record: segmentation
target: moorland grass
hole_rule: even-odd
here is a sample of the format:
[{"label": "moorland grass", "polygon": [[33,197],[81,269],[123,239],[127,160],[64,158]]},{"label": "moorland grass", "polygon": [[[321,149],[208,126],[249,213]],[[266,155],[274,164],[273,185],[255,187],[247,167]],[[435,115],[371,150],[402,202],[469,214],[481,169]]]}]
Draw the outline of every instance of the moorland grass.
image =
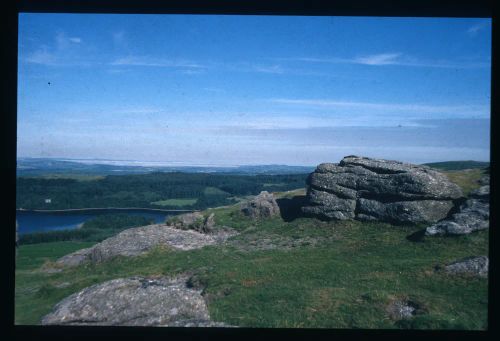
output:
[{"label": "moorland grass", "polygon": [[[198,273],[205,285],[204,294],[208,301],[211,315],[214,320],[245,327],[362,328],[426,328],[485,329],[487,319],[487,280],[468,277],[452,277],[434,271],[434,267],[463,257],[487,253],[488,231],[482,231],[472,235],[453,238],[432,238],[418,243],[407,241],[406,237],[418,228],[402,228],[380,223],[338,222],[327,223],[303,218],[287,223],[278,218],[259,223],[256,229],[247,228],[254,223],[228,212],[229,218],[239,221],[241,234],[235,238],[260,238],[264,235],[292,236],[297,239],[306,236],[335,236],[320,247],[301,246],[285,250],[278,249],[249,252],[243,252],[230,246],[212,246],[190,251],[174,251],[163,248],[158,248],[143,256],[132,258],[121,257],[102,264],[86,265],[52,274],[34,270],[46,260],[52,260],[78,246],[61,243],[21,246],[16,279],[16,324],[35,324],[61,299],[90,285],[115,278],[137,275],[147,276]],[[427,313],[405,322],[391,321],[386,311],[387,305],[396,298],[409,298],[424,308]]]},{"label": "moorland grass", "polygon": [[[488,254],[488,230],[457,237],[429,237],[420,242],[411,242],[407,237],[425,226],[400,227],[382,223],[364,223],[356,221],[325,222],[309,218],[301,218],[285,221],[279,217],[258,222],[252,221],[242,215],[237,204],[229,207],[208,209],[215,214],[216,225],[230,226],[241,233],[233,239],[246,243],[257,242],[263,238],[287,238],[297,240],[308,238],[324,239],[323,243],[316,245],[299,244],[285,249],[253,250],[242,250],[228,244],[187,251],[177,251],[159,247],[144,255],[131,258],[119,257],[104,263],[65,269],[61,272],[49,273],[40,270],[43,263],[92,244],[67,242],[20,246],[16,273],[15,324],[38,324],[40,320],[59,300],[88,286],[111,279],[138,275],[145,276],[171,275],[189,273],[197,276],[213,320],[244,327],[262,327],[424,329],[457,329],[478,330],[487,328],[488,280],[466,276],[451,276],[435,271],[435,267],[464,257]],[[407,299],[418,304],[420,313],[409,319],[397,321],[391,320],[386,308],[393,300]],[[476,180],[462,181],[455,177],[460,186],[478,187]],[[304,190],[285,192],[279,196],[304,195]],[[468,172],[467,176],[476,178],[478,174]]]}]

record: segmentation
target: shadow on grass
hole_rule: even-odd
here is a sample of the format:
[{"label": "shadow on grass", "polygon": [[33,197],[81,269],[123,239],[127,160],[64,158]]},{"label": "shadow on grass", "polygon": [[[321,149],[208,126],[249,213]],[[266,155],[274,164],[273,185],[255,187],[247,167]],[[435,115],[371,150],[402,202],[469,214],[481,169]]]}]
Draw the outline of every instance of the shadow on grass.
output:
[{"label": "shadow on grass", "polygon": [[421,229],[423,230],[419,230],[407,236],[406,237],[407,240],[413,242],[424,242],[424,240],[426,229]]},{"label": "shadow on grass", "polygon": [[281,198],[276,200],[277,203],[280,209],[280,213],[282,218],[285,222],[290,222],[296,219],[304,216],[301,210],[301,207],[305,206],[306,202],[306,198],[305,194],[300,196],[296,196],[291,198]]}]

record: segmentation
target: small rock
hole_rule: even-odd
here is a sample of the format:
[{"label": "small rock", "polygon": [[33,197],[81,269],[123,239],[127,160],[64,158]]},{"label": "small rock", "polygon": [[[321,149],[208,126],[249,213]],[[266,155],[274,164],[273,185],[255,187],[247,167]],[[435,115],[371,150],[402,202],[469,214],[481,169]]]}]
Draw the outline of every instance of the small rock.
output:
[{"label": "small rock", "polygon": [[444,266],[443,271],[449,274],[467,274],[476,276],[481,277],[488,277],[489,259],[487,256],[477,256],[475,257],[469,257],[461,259],[449,264]]},{"label": "small rock", "polygon": [[399,320],[411,318],[417,314],[422,312],[420,305],[410,300],[404,299],[399,299],[390,303],[387,308],[387,311],[391,319],[398,321]]},{"label": "small rock", "polygon": [[262,191],[258,196],[246,203],[242,205],[241,210],[245,216],[247,216],[253,219],[263,219],[272,217],[280,214],[280,210],[278,205],[272,193],[268,193],[267,191]]},{"label": "small rock", "polygon": [[490,183],[490,175],[486,174],[488,175],[483,175],[483,177],[481,177],[478,181],[479,184],[484,185],[489,185]]},{"label": "small rock", "polygon": [[213,233],[215,226],[215,217],[214,213],[212,213],[206,217],[200,212],[194,212],[171,217],[167,220],[166,224],[174,228],[184,230],[193,230],[202,233]]}]

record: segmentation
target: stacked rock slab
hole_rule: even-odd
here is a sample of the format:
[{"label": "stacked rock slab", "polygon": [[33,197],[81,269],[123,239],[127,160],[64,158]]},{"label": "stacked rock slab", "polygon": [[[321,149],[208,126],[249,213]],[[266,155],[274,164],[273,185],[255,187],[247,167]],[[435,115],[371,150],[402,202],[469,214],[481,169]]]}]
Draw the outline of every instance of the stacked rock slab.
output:
[{"label": "stacked rock slab", "polygon": [[[449,218],[441,221],[427,228],[425,232],[425,236],[442,235],[459,235],[468,234],[472,232],[489,228],[489,205],[490,187],[488,183],[471,192],[465,202],[461,206],[460,204],[459,212],[455,213]],[[485,183],[490,180],[488,176],[479,181],[480,184]]]},{"label": "stacked rock slab", "polygon": [[314,172],[310,174],[307,181],[308,189],[307,194],[308,204],[302,208],[303,214],[329,220],[342,220],[351,219],[383,221],[398,224],[412,224],[430,222],[435,222],[446,217],[449,212],[453,207],[453,200],[463,196],[460,187],[449,181],[446,176],[428,167],[393,161],[354,156],[345,156],[339,164],[327,163],[320,164]]}]

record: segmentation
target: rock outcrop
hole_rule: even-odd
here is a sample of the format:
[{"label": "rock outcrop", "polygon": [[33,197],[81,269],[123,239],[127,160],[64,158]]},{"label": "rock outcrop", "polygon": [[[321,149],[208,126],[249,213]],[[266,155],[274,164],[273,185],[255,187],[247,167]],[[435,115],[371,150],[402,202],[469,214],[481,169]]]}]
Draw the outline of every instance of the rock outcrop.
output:
[{"label": "rock outcrop", "polygon": [[[489,228],[489,203],[490,187],[488,183],[471,192],[468,198],[464,203],[460,205],[458,212],[453,214],[450,218],[441,221],[425,229],[425,236],[442,235],[459,235],[468,234],[472,232]],[[489,180],[489,175],[488,178],[483,178],[478,182],[485,183]]]},{"label": "rock outcrop", "polygon": [[438,271],[443,271],[449,274],[464,274],[481,277],[488,277],[489,259],[487,256],[478,256],[474,257],[469,257],[462,259],[456,261],[442,267],[437,268]]},{"label": "rock outcrop", "polygon": [[136,256],[147,252],[153,248],[159,246],[163,246],[177,250],[189,250],[203,247],[209,245],[224,243],[226,239],[238,233],[225,229],[221,229],[220,233],[205,234],[191,230],[181,230],[161,224],[140,227],[128,229],[120,233],[101,242],[90,248],[80,250],[62,257],[56,261],[56,265],[69,266],[75,266],[87,262],[91,262],[95,263],[105,261],[118,256]]},{"label": "rock outcrop", "polygon": [[94,325],[117,326],[147,326],[226,327],[225,323],[211,322],[208,309],[204,300],[199,291],[186,287],[186,278],[181,277],[175,278],[160,277],[156,278],[133,277],[129,278],[116,279],[88,287],[66,298],[57,304],[49,314],[43,317],[41,321],[41,325]]},{"label": "rock outcrop", "polygon": [[428,167],[393,161],[354,156],[348,156],[343,158],[339,164],[327,163],[320,164],[317,168],[308,178],[307,204],[301,209],[305,215],[328,220],[342,220],[351,219],[384,221],[396,224],[412,224],[430,222],[436,222],[446,217],[454,205],[453,201],[463,196],[461,189],[453,183],[444,175]]},{"label": "rock outcrop", "polygon": [[262,219],[269,218],[275,216],[280,215],[280,209],[272,193],[268,193],[267,191],[263,191],[252,200],[251,200],[246,203],[242,204],[241,210],[244,215],[249,217],[253,219]]}]

